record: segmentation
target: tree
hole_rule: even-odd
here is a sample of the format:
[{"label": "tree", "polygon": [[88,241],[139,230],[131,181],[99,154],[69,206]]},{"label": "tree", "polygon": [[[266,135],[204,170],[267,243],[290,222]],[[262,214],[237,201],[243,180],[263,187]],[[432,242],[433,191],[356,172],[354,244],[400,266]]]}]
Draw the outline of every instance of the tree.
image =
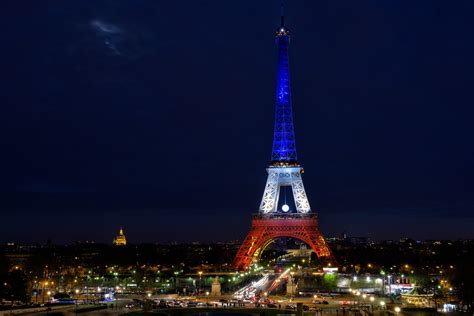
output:
[{"label": "tree", "polygon": [[323,289],[329,292],[330,292],[336,289],[337,287],[337,274],[333,273],[325,273],[322,280],[322,285]]},{"label": "tree", "polygon": [[458,298],[461,301],[462,305],[466,306],[469,312],[474,311],[474,272],[471,265],[466,263],[466,266],[458,266],[456,274],[453,280],[453,283],[455,287]]},{"label": "tree", "polygon": [[3,276],[2,285],[0,289],[3,298],[7,300],[19,301],[26,302],[30,302],[31,287],[31,283],[27,279],[23,271],[19,270],[15,270]]}]

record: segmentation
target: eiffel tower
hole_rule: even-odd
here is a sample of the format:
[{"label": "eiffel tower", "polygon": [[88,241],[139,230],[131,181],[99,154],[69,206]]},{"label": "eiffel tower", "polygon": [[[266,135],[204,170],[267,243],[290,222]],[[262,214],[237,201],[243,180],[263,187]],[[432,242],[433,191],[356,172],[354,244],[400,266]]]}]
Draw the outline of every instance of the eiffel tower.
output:
[{"label": "eiffel tower", "polygon": [[[291,97],[288,50],[290,39],[290,34],[284,23],[284,17],[282,9],[281,24],[275,34],[278,51],[278,60],[274,135],[271,165],[267,168],[268,176],[263,196],[258,213],[253,215],[251,229],[239,250],[234,260],[234,265],[237,270],[244,270],[253,262],[258,260],[263,250],[277,238],[286,237],[291,237],[302,241],[309,245],[318,257],[326,257],[331,259],[332,255],[323,236],[319,231],[317,215],[311,210],[301,177],[303,170],[297,159],[293,121]],[[295,210],[291,211],[289,206],[285,203],[279,211],[278,207],[281,187],[291,187],[295,206]]]}]

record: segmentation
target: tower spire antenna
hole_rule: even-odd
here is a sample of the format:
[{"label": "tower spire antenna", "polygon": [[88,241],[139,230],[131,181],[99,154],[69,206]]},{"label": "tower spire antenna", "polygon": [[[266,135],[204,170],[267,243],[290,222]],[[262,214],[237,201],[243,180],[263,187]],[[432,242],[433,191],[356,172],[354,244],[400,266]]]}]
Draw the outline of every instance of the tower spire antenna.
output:
[{"label": "tower spire antenna", "polygon": [[281,2],[281,7],[280,5],[281,11],[281,27],[284,28],[284,4],[283,0]]}]

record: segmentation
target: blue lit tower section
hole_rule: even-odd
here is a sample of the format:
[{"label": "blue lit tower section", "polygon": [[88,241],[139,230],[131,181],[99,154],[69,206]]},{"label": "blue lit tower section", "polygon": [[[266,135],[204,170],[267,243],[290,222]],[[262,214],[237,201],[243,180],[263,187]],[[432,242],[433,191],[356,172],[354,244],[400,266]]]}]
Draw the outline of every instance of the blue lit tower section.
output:
[{"label": "blue lit tower section", "polygon": [[[297,160],[297,156],[294,133],[290,85],[289,63],[288,50],[290,38],[288,29],[284,26],[284,18],[282,13],[280,26],[276,32],[276,42],[278,49],[278,62],[276,92],[276,102],[275,119],[274,136],[271,165],[267,168],[268,176],[262,200],[259,209],[259,213],[270,215],[283,215],[294,216],[290,213],[306,214],[312,212],[305,191],[301,175],[303,171]],[[281,210],[277,209],[280,193],[281,186],[291,186],[295,204],[295,208],[291,209],[287,204],[283,205]]]},{"label": "blue lit tower section", "polygon": [[276,90],[276,109],[275,118],[274,137],[272,155],[272,164],[296,163],[297,159],[293,122],[290,82],[288,50],[290,38],[289,32],[284,25],[284,18],[282,14],[280,27],[276,33],[276,43],[278,47],[278,64]]}]

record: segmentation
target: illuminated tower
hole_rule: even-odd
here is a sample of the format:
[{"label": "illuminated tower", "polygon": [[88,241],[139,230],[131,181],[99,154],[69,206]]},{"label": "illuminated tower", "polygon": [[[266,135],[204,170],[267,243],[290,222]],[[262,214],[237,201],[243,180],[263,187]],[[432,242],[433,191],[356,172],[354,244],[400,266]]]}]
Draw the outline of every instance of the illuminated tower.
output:
[{"label": "illuminated tower", "polygon": [[119,235],[114,239],[113,244],[116,246],[125,246],[127,242],[126,239],[126,238],[123,232],[123,231],[122,227],[119,232]]},{"label": "illuminated tower", "polygon": [[[290,34],[284,23],[284,16],[282,12],[280,26],[276,32],[276,42],[278,49],[278,63],[276,93],[276,102],[274,136],[271,163],[267,170],[268,176],[263,196],[258,213],[253,215],[252,226],[250,231],[239,250],[234,261],[236,269],[244,269],[254,261],[258,260],[263,250],[278,237],[291,237],[304,241],[314,250],[318,257],[326,257],[331,258],[331,253],[324,238],[318,228],[317,216],[311,209],[304,187],[302,179],[303,168],[298,164],[295,140],[291,96],[288,50],[290,39]],[[290,187],[293,195],[295,210],[291,210],[286,203],[278,210],[280,191],[281,187]]]}]

